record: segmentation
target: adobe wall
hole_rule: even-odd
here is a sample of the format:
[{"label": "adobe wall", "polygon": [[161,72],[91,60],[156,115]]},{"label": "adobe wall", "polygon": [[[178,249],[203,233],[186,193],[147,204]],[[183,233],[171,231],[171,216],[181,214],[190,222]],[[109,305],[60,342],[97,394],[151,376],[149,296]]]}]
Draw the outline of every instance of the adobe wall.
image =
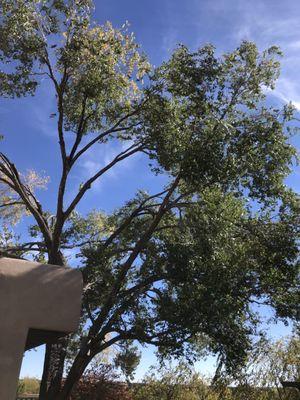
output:
[{"label": "adobe wall", "polygon": [[0,258],[0,352],[0,400],[15,400],[18,378],[28,333],[30,329],[39,333],[38,339],[32,340],[31,343],[45,343],[52,337],[51,333],[55,332],[60,336],[77,330],[81,307],[82,283],[82,276],[80,271],[74,269],[7,258]]}]

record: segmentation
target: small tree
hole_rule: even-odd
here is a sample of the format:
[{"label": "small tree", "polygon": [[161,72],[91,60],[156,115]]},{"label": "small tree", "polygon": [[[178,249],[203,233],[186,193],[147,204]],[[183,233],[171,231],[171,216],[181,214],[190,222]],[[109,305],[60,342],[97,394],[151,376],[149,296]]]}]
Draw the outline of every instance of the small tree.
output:
[{"label": "small tree", "polygon": [[131,346],[126,343],[125,348],[122,349],[116,356],[114,361],[115,367],[119,368],[125,377],[126,381],[129,387],[131,385],[131,381],[134,379],[135,371],[139,364],[141,356],[141,354],[136,346]]},{"label": "small tree", "polygon": [[282,385],[281,381],[299,382],[300,364],[300,348],[299,335],[295,335],[284,337],[276,341],[271,341],[264,338],[259,341],[254,348],[248,355],[247,362],[243,369],[233,377],[224,375],[219,383],[234,386],[233,392],[236,399],[268,399],[290,400],[297,399],[299,395],[296,389],[284,389]]},{"label": "small tree", "polygon": [[[14,215],[14,211],[31,213],[37,224],[31,228],[32,241],[4,248],[5,254],[24,254],[35,252],[52,264],[65,264],[64,249],[75,248],[82,257],[81,265],[85,283],[81,327],[73,345],[73,362],[63,383],[62,379],[69,341],[63,338],[57,345],[47,346],[41,392],[42,399],[67,399],[93,357],[115,344],[135,341],[156,345],[163,351],[178,355],[193,351],[194,339],[204,337],[208,346],[230,370],[242,362],[258,321],[251,308],[251,303],[260,302],[274,307],[278,317],[296,317],[299,300],[298,284],[297,243],[299,206],[297,196],[283,184],[290,170],[295,150],[289,143],[288,123],[293,117],[293,107],[275,108],[264,105],[264,89],[273,87],[279,72],[278,49],[273,47],[260,54],[253,43],[244,42],[233,52],[217,58],[211,45],[193,52],[180,45],[168,61],[153,72],[126,27],[115,29],[109,24],[100,26],[92,20],[92,3],[88,0],[0,0],[0,60],[2,64],[0,94],[6,97],[33,95],[37,86],[49,80],[57,103],[51,116],[57,121],[57,134],[61,159],[61,174],[54,210],[45,210],[34,191],[40,179],[33,185],[19,171],[7,155],[1,154],[0,177],[2,202],[0,210],[3,217]],[[83,218],[74,211],[93,184],[118,164],[138,153],[148,160],[153,174],[165,174],[166,184],[157,193],[149,194],[142,191],[111,215],[95,212]],[[120,152],[80,185],[74,197],[68,202],[69,179],[84,154],[112,142]],[[147,74],[147,85],[141,81]]]},{"label": "small tree", "polygon": [[136,400],[217,400],[217,395],[213,394],[206,382],[202,380],[198,374],[190,367],[180,362],[179,366],[173,367],[168,366],[160,367],[156,369],[152,368],[150,373],[146,375],[142,382],[133,386],[133,399]]},{"label": "small tree", "polygon": [[263,349],[259,358],[258,359],[258,370],[256,374],[256,379],[262,383],[265,386],[273,387],[277,389],[278,399],[283,400],[295,399],[300,395],[296,389],[283,389],[282,381],[300,382],[300,340],[298,335],[294,336],[286,337],[273,343],[267,343]]}]

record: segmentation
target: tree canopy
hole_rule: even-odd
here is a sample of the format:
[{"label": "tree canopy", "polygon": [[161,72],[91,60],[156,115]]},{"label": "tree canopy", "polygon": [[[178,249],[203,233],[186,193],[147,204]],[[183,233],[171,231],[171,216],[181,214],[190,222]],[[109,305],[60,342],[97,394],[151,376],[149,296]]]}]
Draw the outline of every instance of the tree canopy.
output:
[{"label": "tree canopy", "polygon": [[[299,264],[298,260],[299,198],[285,183],[296,157],[296,150],[290,143],[294,110],[291,103],[279,108],[269,105],[265,98],[266,90],[273,89],[279,73],[279,50],[276,46],[260,52],[254,43],[244,42],[232,52],[219,57],[211,44],[193,52],[181,44],[175,49],[170,59],[153,70],[125,25],[119,30],[108,23],[102,26],[93,21],[91,1],[85,0],[18,0],[10,1],[0,0],[0,27],[1,95],[10,98],[35,94],[36,88],[47,80],[51,83],[56,100],[56,109],[51,115],[57,122],[57,135],[61,160],[61,177],[57,191],[57,200],[52,209],[45,209],[34,190],[46,182],[34,172],[28,177],[21,173],[7,155],[1,153],[0,166],[1,219],[6,220],[24,211],[35,217],[36,225],[30,227],[31,242],[8,243],[2,250],[11,254],[31,255],[54,264],[65,264],[64,249],[76,249],[85,281],[81,328],[72,345],[72,365],[63,384],[61,380],[68,344],[65,339],[55,346],[48,345],[41,394],[48,399],[65,399],[95,355],[115,344],[123,346],[136,340],[143,344],[155,344],[162,354],[189,355],[197,354],[200,343],[219,356],[221,364],[231,371],[243,362],[260,320],[252,305],[259,303],[272,306],[278,318],[299,320]],[[75,209],[92,185],[118,164],[137,153],[142,154],[154,174],[164,174],[167,183],[156,193],[139,192],[111,214],[93,210],[82,217]],[[68,180],[82,156],[99,147],[122,144],[122,151],[82,183],[70,201]]]}]

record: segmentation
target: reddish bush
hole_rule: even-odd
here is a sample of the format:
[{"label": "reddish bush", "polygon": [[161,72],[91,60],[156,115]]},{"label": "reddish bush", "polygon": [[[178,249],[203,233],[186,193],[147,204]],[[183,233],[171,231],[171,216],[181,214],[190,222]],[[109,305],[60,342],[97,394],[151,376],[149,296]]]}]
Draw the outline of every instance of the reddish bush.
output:
[{"label": "reddish bush", "polygon": [[102,365],[99,367],[90,369],[83,377],[80,381],[77,386],[72,393],[71,400],[133,400],[129,392],[127,385],[124,383],[116,381],[117,375],[113,372],[111,366]]}]

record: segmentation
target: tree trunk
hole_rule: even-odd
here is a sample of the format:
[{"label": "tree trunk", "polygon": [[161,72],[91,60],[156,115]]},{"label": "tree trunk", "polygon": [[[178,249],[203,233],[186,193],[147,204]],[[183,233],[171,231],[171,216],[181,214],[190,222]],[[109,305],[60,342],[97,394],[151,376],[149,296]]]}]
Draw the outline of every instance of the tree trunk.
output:
[{"label": "tree trunk", "polygon": [[61,389],[62,380],[63,376],[66,353],[66,349],[68,340],[66,338],[62,338],[55,344],[46,344],[46,353],[45,357],[43,374],[41,383],[40,392],[40,400],[52,400],[56,399]]},{"label": "tree trunk", "polygon": [[51,345],[46,345],[45,357],[44,359],[43,372],[40,387],[39,396],[40,400],[42,400],[46,399],[47,392],[49,383],[49,373],[50,367],[51,349]]},{"label": "tree trunk", "polygon": [[[62,381],[64,369],[68,339],[66,338],[60,338],[57,343],[53,344],[47,344],[42,377],[39,396],[40,400],[56,400],[61,388]],[[65,262],[64,258],[62,254],[59,250],[57,250],[50,253],[48,262],[49,264],[65,266]]]},{"label": "tree trunk", "polygon": [[51,400],[68,400],[70,397],[73,390],[76,386],[83,374],[86,368],[90,362],[92,358],[91,356],[83,355],[78,354],[75,359],[70,370],[62,388],[60,393],[55,397],[51,398]]}]

